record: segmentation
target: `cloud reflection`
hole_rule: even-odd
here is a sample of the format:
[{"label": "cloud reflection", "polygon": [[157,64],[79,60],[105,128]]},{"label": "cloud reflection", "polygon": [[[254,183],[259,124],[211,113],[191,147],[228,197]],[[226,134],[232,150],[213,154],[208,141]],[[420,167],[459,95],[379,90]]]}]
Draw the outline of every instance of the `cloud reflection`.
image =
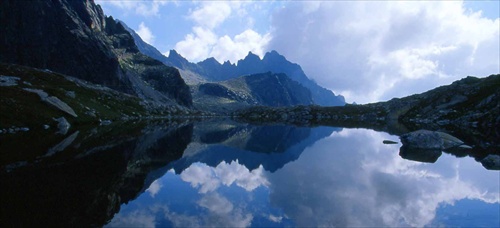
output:
[{"label": "cloud reflection", "polygon": [[398,155],[399,145],[382,145],[384,138],[398,141],[397,137],[372,131],[352,129],[333,134],[330,138],[316,143],[313,147],[306,149],[299,160],[286,166],[272,175],[267,175],[271,192],[270,199],[272,204],[282,207],[286,214],[297,222],[297,226],[423,226],[432,221],[440,204],[452,204],[458,200],[468,198],[481,200],[485,202],[500,202],[498,190],[498,173],[485,171],[480,165],[471,158],[458,158],[445,154],[434,164],[427,164],[404,160]]},{"label": "cloud reflection", "polygon": [[234,161],[230,163],[222,162],[214,168],[202,163],[195,163],[181,173],[181,179],[189,183],[194,187],[199,187],[199,193],[206,193],[214,191],[222,185],[229,186],[234,183],[238,186],[248,191],[252,191],[259,186],[267,186],[268,182],[263,175],[264,171],[262,165],[252,171],[248,170],[245,166],[238,164],[238,161]]}]

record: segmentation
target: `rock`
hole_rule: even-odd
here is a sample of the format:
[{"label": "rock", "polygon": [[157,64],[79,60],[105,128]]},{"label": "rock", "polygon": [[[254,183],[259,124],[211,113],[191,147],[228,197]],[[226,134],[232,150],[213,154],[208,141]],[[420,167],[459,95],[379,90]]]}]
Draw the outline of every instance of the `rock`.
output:
[{"label": "rock", "polygon": [[42,90],[36,89],[34,89],[24,88],[25,91],[32,92],[37,94],[40,96],[41,100],[51,105],[68,114],[74,117],[78,117],[74,110],[68,105],[64,102],[62,101],[58,98],[54,96],[48,96],[48,94]]},{"label": "rock", "polygon": [[112,121],[110,120],[100,120],[100,125],[108,125],[112,123]]},{"label": "rock", "polygon": [[66,96],[73,98],[76,98],[76,95],[74,91],[67,91],[66,94]]},{"label": "rock", "polygon": [[405,145],[409,147],[415,148],[430,149],[439,149],[444,150],[464,145],[464,142],[457,138],[453,136],[446,133],[436,131],[422,130],[411,132],[400,136],[401,142]]},{"label": "rock", "polygon": [[442,139],[440,134],[436,132],[427,130],[420,130],[412,132],[400,136],[401,141],[404,146],[413,148],[430,149],[442,149],[443,145],[443,139]]},{"label": "rock", "polygon": [[58,126],[57,124],[58,129],[59,129],[57,133],[65,135],[68,131],[71,125],[69,123],[64,117],[59,117],[61,118],[53,119],[58,122]]},{"label": "rock", "polygon": [[46,130],[50,128],[50,126],[48,125],[43,125],[43,128]]},{"label": "rock", "polygon": [[0,75],[0,86],[14,86],[18,85],[18,81],[21,79],[19,77],[9,76]]},{"label": "rock", "polygon": [[442,149],[447,149],[459,146],[464,144],[464,142],[457,138],[453,136],[446,133],[436,131],[436,133],[438,133],[442,139],[443,141],[443,145]]},{"label": "rock", "polygon": [[397,144],[399,143],[394,141],[388,140],[383,140],[383,144]]},{"label": "rock", "polygon": [[482,165],[487,169],[490,170],[500,170],[500,157],[499,155],[495,155],[491,154],[481,160]]}]

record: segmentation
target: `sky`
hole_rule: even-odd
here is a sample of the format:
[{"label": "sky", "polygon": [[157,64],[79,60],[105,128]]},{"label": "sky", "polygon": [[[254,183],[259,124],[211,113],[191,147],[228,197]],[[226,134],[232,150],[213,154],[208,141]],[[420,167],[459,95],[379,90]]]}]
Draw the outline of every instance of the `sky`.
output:
[{"label": "sky", "polygon": [[300,65],[308,77],[324,87],[344,96],[347,102],[366,103],[388,100],[394,97],[402,97],[427,91],[441,85],[445,85],[469,75],[481,77],[500,73],[500,1],[462,1],[458,0],[442,1],[228,1],[96,0],[102,7],[106,15],[122,20],[139,34],[142,39],[166,55],[172,48],[191,62],[198,62],[212,56],[220,62],[228,60],[234,63],[246,56],[249,51],[262,57],[268,51],[275,50],[291,61]]}]

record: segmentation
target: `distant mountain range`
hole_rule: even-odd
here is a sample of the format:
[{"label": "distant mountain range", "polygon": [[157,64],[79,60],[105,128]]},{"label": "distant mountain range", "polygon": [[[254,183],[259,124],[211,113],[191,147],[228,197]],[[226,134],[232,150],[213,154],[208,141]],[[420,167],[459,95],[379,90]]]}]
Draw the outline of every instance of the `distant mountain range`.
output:
[{"label": "distant mountain range", "polygon": [[[340,106],[345,105],[344,97],[340,95],[336,95],[331,91],[320,86],[312,80],[308,78],[300,66],[287,60],[286,58],[275,51],[268,52],[262,59],[258,56],[250,52],[244,59],[240,60],[235,64],[227,61],[222,64],[212,57],[198,63],[191,63],[174,50],[170,51],[168,57],[159,52],[156,48],[144,42],[134,30],[126,26],[125,22],[120,22],[132,35],[137,46],[142,53],[162,62],[167,65],[177,67],[181,73],[181,75],[188,84],[197,84],[205,82],[219,82],[233,79],[240,76],[264,73],[267,72],[278,73],[282,73],[306,88],[310,91],[313,103],[317,105],[326,106]],[[297,104],[309,104],[307,103],[294,103]]]}]

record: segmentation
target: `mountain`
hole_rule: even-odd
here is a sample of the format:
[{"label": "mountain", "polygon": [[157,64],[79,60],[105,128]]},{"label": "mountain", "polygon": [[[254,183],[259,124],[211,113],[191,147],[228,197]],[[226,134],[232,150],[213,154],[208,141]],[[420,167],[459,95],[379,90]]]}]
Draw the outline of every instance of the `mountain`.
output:
[{"label": "mountain", "polygon": [[40,130],[44,132],[51,132],[58,129],[57,119],[64,118],[71,126],[92,123],[99,123],[103,121],[119,121],[157,116],[198,115],[190,108],[176,105],[170,106],[152,106],[146,103],[140,98],[99,85],[90,83],[83,80],[46,70],[10,64],[0,63],[0,87],[1,93],[0,104],[0,133],[13,133],[21,128],[32,130]]},{"label": "mountain", "polygon": [[136,96],[146,100],[161,104],[190,106],[192,101],[189,89],[175,68],[166,66],[162,63],[139,52],[133,38],[120,23],[116,22],[112,17],[105,17],[102,9],[91,0],[74,1],[70,0],[38,0],[28,1],[6,0],[0,2],[0,62],[22,65],[49,70],[78,78]]},{"label": "mountain", "polygon": [[292,80],[284,74],[277,74],[268,72],[264,73],[242,76],[224,81],[199,84],[192,86],[194,106],[200,109],[219,113],[224,112],[228,113],[241,108],[258,105],[275,107],[301,105],[308,105],[313,104],[310,91],[297,82]]},{"label": "mountain", "polygon": [[426,129],[448,133],[460,139],[474,148],[465,152],[453,152],[458,156],[472,155],[478,161],[483,159],[489,154],[499,154],[500,148],[500,127],[500,75],[496,74],[484,78],[468,77],[456,81],[449,85],[439,87],[420,94],[413,95],[402,98],[395,98],[389,101],[363,105],[347,105],[343,107],[326,107],[312,106],[272,108],[268,107],[254,107],[238,111],[233,114],[248,122],[256,121],[260,123],[267,122],[291,123],[305,125],[327,125],[343,127],[363,127],[387,132],[398,135],[421,129]]},{"label": "mountain", "polygon": [[221,64],[212,57],[198,63],[191,63],[174,50],[170,51],[168,57],[160,53],[157,49],[143,41],[138,34],[121,22],[124,26],[132,35],[137,46],[142,53],[162,62],[167,65],[177,67],[181,72],[182,77],[190,84],[195,84],[203,82],[217,82],[232,79],[244,75],[257,74],[266,72],[283,73],[292,79],[311,91],[313,102],[318,105],[325,106],[341,106],[345,105],[344,97],[340,95],[336,95],[331,91],[320,86],[315,82],[307,77],[301,67],[297,64],[291,62],[277,52],[273,51],[266,53],[262,60],[256,55],[250,52],[244,59],[238,61],[236,65],[227,61]]},{"label": "mountain", "polygon": [[314,128],[304,127],[299,127],[291,125],[273,125],[259,126],[233,122],[208,121],[204,123],[194,124],[193,131],[193,140],[184,153],[182,158],[169,164],[166,169],[174,169],[176,173],[181,173],[193,164],[200,162],[208,165],[212,167],[217,167],[221,162],[230,163],[235,161],[244,166],[251,171],[261,166],[266,170],[270,172],[274,172],[280,169],[289,163],[298,159],[304,150],[312,145],[319,140],[329,136],[335,131],[340,131],[340,128],[324,127],[318,127]]}]

